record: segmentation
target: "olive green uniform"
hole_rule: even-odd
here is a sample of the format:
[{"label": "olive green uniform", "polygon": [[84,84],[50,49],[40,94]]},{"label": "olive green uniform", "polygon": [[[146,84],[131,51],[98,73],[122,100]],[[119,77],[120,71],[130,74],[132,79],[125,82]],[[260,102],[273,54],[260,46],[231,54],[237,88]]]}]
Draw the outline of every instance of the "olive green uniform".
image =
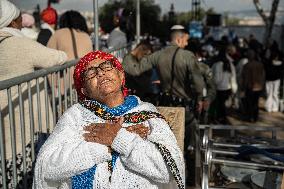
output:
[{"label": "olive green uniform", "polygon": [[213,101],[215,99],[216,93],[216,87],[213,78],[213,73],[210,67],[204,63],[203,62],[199,62],[199,65],[201,73],[202,74],[205,85],[206,90],[206,94],[204,94],[203,99],[203,101],[209,104],[208,107],[202,107],[204,108],[199,116],[199,122],[203,124],[207,124],[208,122],[208,112],[209,106]]},{"label": "olive green uniform", "polygon": [[206,90],[206,95],[204,97],[205,100],[209,100],[211,102],[215,99],[216,93],[216,87],[213,78],[213,73],[210,67],[204,63],[200,61],[199,66],[201,74],[203,77],[204,82]]},{"label": "olive green uniform", "polygon": [[134,90],[136,95],[137,95],[141,98],[145,97],[145,95],[149,95],[152,92],[151,87],[151,79],[152,71],[150,70],[145,72],[138,76],[133,76],[130,74],[133,68],[134,66],[134,68],[139,65],[139,62],[136,57],[130,53],[126,55],[123,60],[123,64],[127,64],[125,65],[123,65],[126,77],[126,82],[127,88],[131,89],[132,91]]},{"label": "olive green uniform", "polygon": [[[190,51],[186,50],[180,48],[177,53],[175,57],[174,66],[174,76],[172,88],[172,94],[178,97],[183,98],[189,100],[195,99],[200,100],[202,99],[202,94],[204,83],[200,71],[197,60],[194,55]],[[159,73],[159,77],[161,81],[161,88],[163,92],[169,92],[171,89],[172,76],[171,72],[172,68],[172,59],[175,52],[178,47],[177,45],[171,44],[165,48],[152,54],[148,56],[143,58],[140,62],[139,66],[128,68],[129,65],[123,63],[124,70],[128,70],[128,74],[135,76],[139,75],[142,73],[155,67],[157,68]]]}]

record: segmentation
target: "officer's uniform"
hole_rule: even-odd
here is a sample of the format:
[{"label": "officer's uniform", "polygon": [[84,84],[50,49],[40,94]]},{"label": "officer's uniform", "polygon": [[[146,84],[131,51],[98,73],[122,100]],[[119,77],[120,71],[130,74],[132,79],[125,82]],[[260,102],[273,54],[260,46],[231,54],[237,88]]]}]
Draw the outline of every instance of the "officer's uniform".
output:
[{"label": "officer's uniform", "polygon": [[[204,83],[201,75],[199,66],[197,60],[194,55],[190,51],[186,50],[180,48],[176,54],[174,64],[174,76],[172,88],[172,94],[178,97],[183,98],[189,100],[202,100],[202,94]],[[134,68],[129,69],[128,67],[129,65],[123,63],[124,70],[132,70],[128,74],[133,76],[137,76],[144,72],[153,68],[153,67],[157,67],[159,73],[159,77],[161,82],[161,88],[163,92],[169,92],[171,89],[172,75],[171,77],[172,65],[172,59],[175,52],[178,46],[174,44],[172,44],[167,46],[167,47],[148,56],[143,58],[138,65]]]},{"label": "officer's uniform", "polygon": [[[213,73],[210,67],[204,63],[203,62],[199,62],[199,65],[200,71],[204,81],[206,94],[203,90],[203,99],[204,101],[208,101],[211,103],[215,99],[216,95],[216,88],[213,77]],[[201,121],[206,124],[207,122],[207,111],[209,110],[203,110],[200,120]]]}]

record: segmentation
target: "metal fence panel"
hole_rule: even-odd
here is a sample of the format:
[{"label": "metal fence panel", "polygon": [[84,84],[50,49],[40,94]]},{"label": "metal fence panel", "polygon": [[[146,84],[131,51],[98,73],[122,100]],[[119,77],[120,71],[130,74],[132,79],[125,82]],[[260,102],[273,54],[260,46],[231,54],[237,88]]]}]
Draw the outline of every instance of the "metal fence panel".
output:
[{"label": "metal fence panel", "polygon": [[[32,183],[32,164],[35,162],[37,153],[41,146],[52,131],[57,121],[64,111],[78,101],[78,97],[73,86],[73,79],[72,74],[77,60],[73,60],[62,65],[36,71],[35,72],[6,80],[0,82],[0,94],[1,102],[5,101],[5,108],[0,103],[0,155],[1,159],[0,182],[0,188],[30,188]],[[128,51],[128,47],[111,52],[121,60]],[[9,166],[6,165],[8,161]]]}]

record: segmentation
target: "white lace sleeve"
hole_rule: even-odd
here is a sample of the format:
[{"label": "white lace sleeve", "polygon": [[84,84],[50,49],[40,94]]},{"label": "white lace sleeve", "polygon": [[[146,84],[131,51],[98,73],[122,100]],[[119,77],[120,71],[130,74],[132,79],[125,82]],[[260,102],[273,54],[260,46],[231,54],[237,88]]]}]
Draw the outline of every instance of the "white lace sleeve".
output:
[{"label": "white lace sleeve", "polygon": [[71,107],[71,110],[67,110],[67,112],[61,117],[54,130],[52,134],[48,139],[41,149],[37,158],[35,172],[34,180],[35,184],[39,186],[46,182],[48,183],[49,181],[53,183],[65,181],[71,177],[86,170],[90,168],[96,164],[110,160],[111,156],[106,146],[96,143],[92,143],[84,141],[82,136],[83,132],[83,128],[80,121],[80,117],[73,112]]},{"label": "white lace sleeve", "polygon": [[168,125],[164,120],[155,118],[156,119],[150,119],[147,121],[151,129],[151,134],[149,135],[147,140],[144,140],[136,134],[129,132],[125,129],[121,129],[115,139],[112,145],[113,149],[120,153],[120,157],[122,162],[130,169],[147,177],[152,180],[156,182],[164,183],[168,183],[172,176],[168,166],[165,162],[161,153],[158,149],[155,143],[163,144],[169,150],[172,155],[174,160],[176,163],[183,180],[184,182],[184,165],[183,156],[178,146],[175,138]]}]

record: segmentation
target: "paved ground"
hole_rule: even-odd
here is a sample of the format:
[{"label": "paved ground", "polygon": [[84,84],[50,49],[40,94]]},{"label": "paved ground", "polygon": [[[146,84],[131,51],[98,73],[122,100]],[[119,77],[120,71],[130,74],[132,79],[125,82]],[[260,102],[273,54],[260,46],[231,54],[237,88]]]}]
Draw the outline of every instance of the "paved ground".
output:
[{"label": "paved ground", "polygon": [[[255,126],[265,126],[263,127],[270,126],[275,126],[284,128],[284,113],[280,112],[276,112],[270,113],[266,112],[263,107],[264,101],[265,100],[261,99],[259,104],[260,108],[259,120],[258,121],[254,123],[243,121],[241,119],[241,115],[235,111],[231,109],[230,116],[228,116],[228,119],[231,125],[236,125],[234,126],[242,125]],[[284,139],[284,132],[281,132],[277,133],[277,138],[282,139]],[[252,133],[251,131],[250,135],[254,135],[253,131]],[[265,135],[268,136],[270,135]]]}]

